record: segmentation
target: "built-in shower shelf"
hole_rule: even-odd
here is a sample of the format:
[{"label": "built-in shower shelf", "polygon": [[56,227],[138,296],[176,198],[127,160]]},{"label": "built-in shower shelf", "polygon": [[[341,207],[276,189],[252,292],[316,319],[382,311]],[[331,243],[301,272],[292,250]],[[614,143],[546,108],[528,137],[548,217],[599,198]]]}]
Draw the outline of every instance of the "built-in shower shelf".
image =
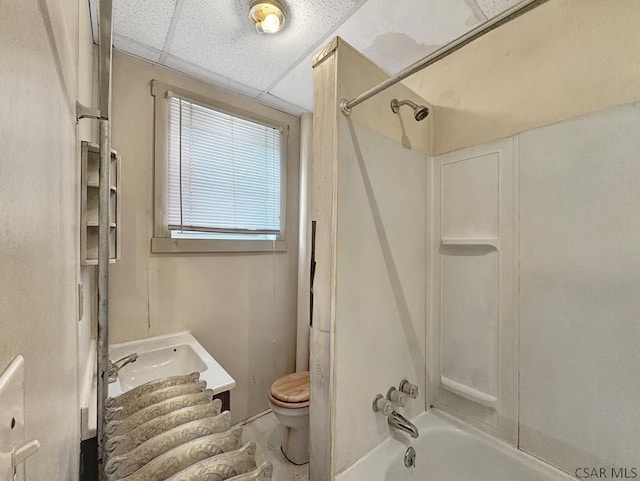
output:
[{"label": "built-in shower shelf", "polygon": [[495,248],[497,251],[499,248],[500,240],[497,238],[441,238],[441,245],[448,246],[487,246]]},{"label": "built-in shower shelf", "polygon": [[496,396],[489,394],[443,376],[441,376],[441,381],[442,387],[449,391],[487,407],[495,407],[497,400]]},{"label": "built-in shower shelf", "polygon": [[[82,188],[81,199],[81,264],[86,265],[96,265],[98,256],[99,206],[99,146],[88,142],[82,142],[81,153]],[[110,182],[110,220],[109,224],[110,230],[110,262],[112,263],[120,259],[121,245],[121,203],[119,195],[121,176],[121,158],[113,149],[111,155]]]}]

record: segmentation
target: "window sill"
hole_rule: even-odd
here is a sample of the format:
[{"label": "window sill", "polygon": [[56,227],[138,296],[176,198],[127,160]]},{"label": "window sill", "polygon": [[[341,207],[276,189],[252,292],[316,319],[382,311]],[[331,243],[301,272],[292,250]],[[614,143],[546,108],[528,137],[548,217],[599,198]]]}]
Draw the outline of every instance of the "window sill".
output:
[{"label": "window sill", "polygon": [[225,253],[244,252],[248,253],[265,252],[277,252],[279,253],[287,251],[287,243],[283,240],[276,241],[266,240],[233,240],[211,239],[180,239],[165,237],[153,237],[151,241],[151,252],[160,254],[169,253]]}]

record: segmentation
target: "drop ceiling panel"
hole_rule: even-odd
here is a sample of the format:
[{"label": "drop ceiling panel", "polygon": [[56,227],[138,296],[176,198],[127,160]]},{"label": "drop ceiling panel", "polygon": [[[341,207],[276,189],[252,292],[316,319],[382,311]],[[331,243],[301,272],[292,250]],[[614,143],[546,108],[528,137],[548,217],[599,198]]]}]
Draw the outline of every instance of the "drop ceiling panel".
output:
[{"label": "drop ceiling panel", "polygon": [[280,34],[271,36],[257,34],[248,17],[247,2],[232,0],[217,1],[213,0],[185,0],[174,34],[169,46],[169,54],[233,80],[239,81],[264,91],[313,46],[333,29],[356,5],[355,0],[322,0],[298,2],[290,2],[291,8],[287,8],[287,26]]},{"label": "drop ceiling panel", "polygon": [[[333,36],[339,35],[389,73],[395,73],[477,25],[483,16],[492,17],[519,2],[512,0],[283,0],[287,13],[287,25],[280,34],[272,36],[257,34],[248,17],[248,0],[114,0],[114,45],[116,49],[166,66],[209,83],[231,90],[293,113],[312,109],[312,55]],[[93,19],[97,16],[97,0],[89,0]],[[94,35],[97,40],[97,28],[94,24]]]},{"label": "drop ceiling panel", "polygon": [[491,18],[497,15],[507,9],[517,4],[521,0],[475,0],[477,4],[487,17],[487,18]]},{"label": "drop ceiling panel", "polygon": [[313,110],[313,78],[312,59],[313,55],[309,55],[302,61],[298,64],[281,80],[270,90],[271,94],[286,100],[310,112]]},{"label": "drop ceiling panel", "polygon": [[145,45],[159,50],[163,48],[176,5],[176,0],[115,0],[113,7],[113,17],[114,33]]},{"label": "drop ceiling panel", "polygon": [[370,0],[367,4],[367,8],[361,9],[339,29],[337,34],[389,73],[396,73],[431,52],[477,25],[479,20],[467,3],[463,0],[405,0],[401,9],[395,3],[384,0]]},{"label": "drop ceiling panel", "polygon": [[251,87],[239,81],[234,81],[222,76],[215,72],[171,55],[167,55],[164,61],[164,65],[172,69],[214,85],[234,92],[243,95],[254,98],[258,96],[262,91]]},{"label": "drop ceiling panel", "polygon": [[[397,3],[386,0],[370,0],[356,12],[330,36],[340,36],[390,74],[394,74],[477,25],[480,21],[465,0],[405,0],[400,8]],[[309,110],[313,107],[312,53],[288,73],[271,89],[270,93]]]}]

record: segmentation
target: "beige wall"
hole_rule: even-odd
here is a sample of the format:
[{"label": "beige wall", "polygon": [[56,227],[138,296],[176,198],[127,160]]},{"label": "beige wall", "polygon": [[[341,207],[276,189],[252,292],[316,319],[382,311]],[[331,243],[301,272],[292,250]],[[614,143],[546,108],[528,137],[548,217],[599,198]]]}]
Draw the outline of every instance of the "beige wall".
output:
[{"label": "beige wall", "polygon": [[267,394],[270,384],[279,376],[294,371],[296,328],[299,149],[299,119],[284,113],[274,113],[291,126],[287,179],[287,231],[288,249],[286,253],[188,254],[150,254],[150,242],[153,231],[153,182],[154,108],[150,82],[155,79],[225,102],[237,102],[246,109],[265,114],[275,112],[246,98],[226,93],[174,72],[115,52],[113,72],[113,146],[122,155],[123,245],[122,260],[113,266],[110,286],[111,342],[119,342],[188,329],[238,382],[232,393],[232,413],[236,421],[269,408]]},{"label": "beige wall", "polygon": [[640,62],[637,55],[640,50],[640,5],[637,0],[617,0],[613,2],[598,0],[552,0],[508,24],[497,29],[439,62],[407,79],[405,83],[437,107],[433,154],[440,154],[489,141],[541,126],[634,101],[640,96]]},{"label": "beige wall", "polygon": [[[63,2],[42,0],[38,2],[1,2],[0,9],[0,83],[6,93],[0,97],[0,139],[0,225],[0,307],[0,371],[4,370],[17,354],[24,355],[26,370],[26,434],[29,439],[38,438],[42,444],[40,451],[27,461],[27,480],[78,480],[79,432],[79,403],[78,358],[86,355],[90,333],[90,312],[78,323],[77,284],[80,278],[92,279],[90,273],[81,272],[79,261],[79,137],[90,135],[90,130],[78,130],[75,118],[76,98],[86,101],[92,98],[92,45],[87,32],[89,17],[85,1],[67,0]],[[89,300],[92,296],[89,285],[84,294]],[[78,335],[86,340],[79,350]]]},{"label": "beige wall", "polygon": [[[399,84],[384,91],[354,108],[348,118],[368,129],[392,140],[408,149],[428,154],[432,149],[432,125],[434,117],[431,113],[424,121],[416,122],[413,116],[412,109],[406,106],[402,107],[400,115],[394,115],[389,105],[392,99],[408,99],[420,104],[426,104],[430,106],[420,95],[403,85]],[[339,58],[337,93],[338,103],[343,99],[352,99],[367,90],[386,80],[389,76],[375,64],[340,38],[336,39],[342,54]],[[345,118],[341,111],[337,114],[339,119]],[[332,48],[332,43],[326,47]]]}]

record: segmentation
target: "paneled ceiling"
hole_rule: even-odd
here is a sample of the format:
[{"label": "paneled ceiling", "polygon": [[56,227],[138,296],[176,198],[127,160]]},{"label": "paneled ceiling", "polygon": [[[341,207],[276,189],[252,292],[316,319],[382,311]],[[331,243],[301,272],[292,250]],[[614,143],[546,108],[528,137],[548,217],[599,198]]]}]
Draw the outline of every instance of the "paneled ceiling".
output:
[{"label": "paneled ceiling", "polygon": [[[118,50],[173,69],[206,82],[247,96],[294,114],[312,110],[312,77],[311,58],[330,38],[339,35],[392,75],[482,22],[515,4],[519,0],[281,0],[288,14],[285,30],[275,35],[259,35],[248,18],[248,0],[114,0],[114,48]],[[90,0],[94,34],[97,40],[97,0]]]}]

